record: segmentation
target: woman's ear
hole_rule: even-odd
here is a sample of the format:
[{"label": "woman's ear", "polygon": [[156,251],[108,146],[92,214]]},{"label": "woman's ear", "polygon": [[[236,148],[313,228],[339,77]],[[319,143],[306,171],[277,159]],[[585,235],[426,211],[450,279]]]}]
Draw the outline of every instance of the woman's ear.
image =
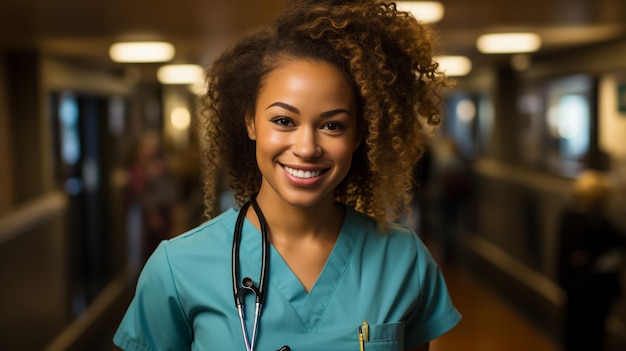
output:
[{"label": "woman's ear", "polygon": [[255,125],[254,116],[247,114],[245,118],[245,121],[247,132],[249,139],[255,141],[256,139],[256,130]]}]

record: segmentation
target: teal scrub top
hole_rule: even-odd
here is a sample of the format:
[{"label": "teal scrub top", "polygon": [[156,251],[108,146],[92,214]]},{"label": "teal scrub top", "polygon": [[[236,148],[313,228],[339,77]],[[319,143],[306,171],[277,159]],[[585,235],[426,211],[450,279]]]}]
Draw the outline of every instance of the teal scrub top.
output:
[{"label": "teal scrub top", "polygon": [[[286,344],[294,351],[331,351],[360,350],[358,327],[365,321],[369,324],[370,336],[364,350],[405,350],[419,346],[445,333],[458,323],[460,315],[452,304],[442,275],[432,257],[417,235],[405,227],[393,226],[387,234],[381,234],[371,218],[348,208],[340,234],[320,276],[308,293],[275,249],[271,246],[267,290],[260,321],[256,351],[277,350]],[[239,317],[234,303],[231,262],[233,232],[238,211],[231,208],[212,220],[178,237],[162,242],[147,262],[139,278],[136,293],[114,337],[115,344],[125,350],[245,350]],[[246,219],[243,229],[240,252],[240,277],[250,276],[257,284],[260,275],[261,257],[260,232]],[[254,294],[247,294],[245,301],[245,319],[251,334],[254,311]]]}]

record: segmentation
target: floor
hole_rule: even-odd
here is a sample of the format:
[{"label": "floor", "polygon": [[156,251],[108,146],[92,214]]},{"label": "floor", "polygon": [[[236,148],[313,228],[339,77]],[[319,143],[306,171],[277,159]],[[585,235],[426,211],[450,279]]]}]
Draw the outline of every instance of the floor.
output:
[{"label": "floor", "polygon": [[430,351],[453,351],[457,350],[474,351],[560,351],[561,348],[526,321],[522,316],[474,278],[463,267],[454,266],[442,267],[453,302],[463,317],[460,323],[451,331],[431,343]]}]

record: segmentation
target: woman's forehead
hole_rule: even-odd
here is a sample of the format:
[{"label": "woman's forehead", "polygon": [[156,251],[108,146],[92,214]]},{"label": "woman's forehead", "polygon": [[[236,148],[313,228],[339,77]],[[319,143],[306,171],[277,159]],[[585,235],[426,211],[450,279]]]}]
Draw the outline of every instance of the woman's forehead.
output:
[{"label": "woman's forehead", "polygon": [[[345,77],[341,71],[333,65],[324,61],[298,60],[293,60],[282,65],[271,72],[267,76],[264,83],[259,92],[259,100],[276,99],[283,99],[306,100],[319,99],[330,102],[343,103],[347,101],[351,104],[354,103],[355,94],[351,84]],[[267,101],[256,101],[260,104],[267,103]]]}]

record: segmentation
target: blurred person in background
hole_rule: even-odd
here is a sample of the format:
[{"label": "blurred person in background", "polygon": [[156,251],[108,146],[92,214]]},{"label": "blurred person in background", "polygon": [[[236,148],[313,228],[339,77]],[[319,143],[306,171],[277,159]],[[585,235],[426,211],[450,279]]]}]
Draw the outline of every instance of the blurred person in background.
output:
[{"label": "blurred person in background", "polygon": [[433,175],[431,177],[433,189],[432,200],[437,212],[437,222],[434,234],[434,241],[439,247],[442,261],[452,263],[456,261],[458,254],[458,238],[461,228],[465,205],[470,195],[471,188],[468,167],[461,155],[456,141],[450,137],[445,137],[435,142],[432,166]]},{"label": "blurred person in background", "polygon": [[564,329],[564,339],[565,351],[605,351],[606,323],[612,305],[621,292],[619,277],[623,250],[626,246],[626,238],[604,212],[610,196],[611,189],[604,176],[599,171],[589,170],[582,173],[574,182],[572,192],[572,201],[560,217],[559,242],[558,281],[566,294]]},{"label": "blurred person in background", "polygon": [[135,242],[139,244],[140,260],[146,260],[162,240],[167,239],[171,233],[174,207],[176,199],[176,184],[168,164],[163,155],[161,136],[155,132],[148,132],[139,139],[135,150],[133,162],[130,169],[129,180],[129,190],[131,201],[131,209],[129,213],[136,218],[129,220],[136,225],[128,235],[134,236]]}]

